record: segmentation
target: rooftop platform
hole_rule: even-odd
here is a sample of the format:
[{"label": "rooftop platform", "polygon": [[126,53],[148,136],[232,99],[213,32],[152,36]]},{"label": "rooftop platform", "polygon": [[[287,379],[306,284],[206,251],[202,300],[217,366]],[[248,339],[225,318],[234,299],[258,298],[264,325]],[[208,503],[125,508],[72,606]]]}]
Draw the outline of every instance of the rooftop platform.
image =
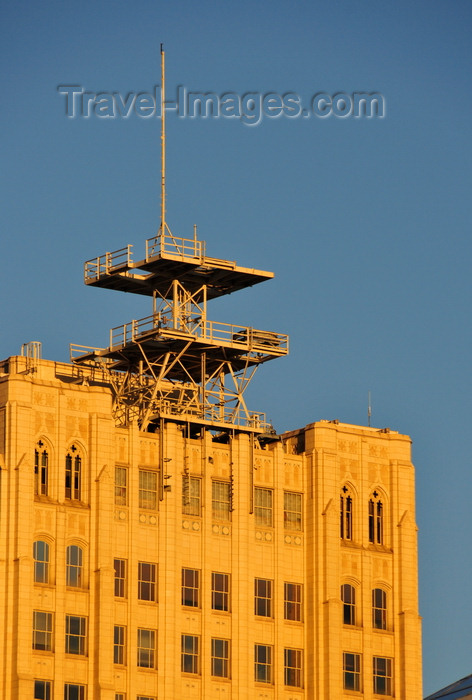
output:
[{"label": "rooftop platform", "polygon": [[168,234],[159,234],[146,241],[145,259],[133,263],[131,245],[87,261],[84,266],[84,281],[88,285],[151,296],[156,292],[163,298],[172,298],[172,281],[177,280],[193,295],[204,286],[207,299],[216,298],[273,278],[272,272],[258,270],[236,266],[235,262],[206,256],[204,242],[193,239],[176,238]]}]

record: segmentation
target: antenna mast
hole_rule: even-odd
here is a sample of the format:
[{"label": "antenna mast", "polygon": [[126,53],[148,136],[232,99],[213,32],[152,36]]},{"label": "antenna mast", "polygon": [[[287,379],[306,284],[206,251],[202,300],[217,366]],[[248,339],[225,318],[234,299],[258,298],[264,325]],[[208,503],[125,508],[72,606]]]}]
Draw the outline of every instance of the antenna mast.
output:
[{"label": "antenna mast", "polygon": [[369,390],[368,395],[368,408],[367,412],[368,422],[368,427],[372,426],[371,425],[372,406],[371,403],[371,393]]},{"label": "antenna mast", "polygon": [[163,45],[162,42],[160,46],[161,60],[161,218],[160,233],[164,234],[167,227],[166,222],[166,195],[165,172],[166,167],[165,128],[165,53],[163,49]]}]

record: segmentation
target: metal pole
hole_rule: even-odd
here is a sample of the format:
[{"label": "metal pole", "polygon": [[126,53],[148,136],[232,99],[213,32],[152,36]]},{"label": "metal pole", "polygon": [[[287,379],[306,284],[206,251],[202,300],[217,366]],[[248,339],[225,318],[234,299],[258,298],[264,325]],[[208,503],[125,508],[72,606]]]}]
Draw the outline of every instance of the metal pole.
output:
[{"label": "metal pole", "polygon": [[163,49],[163,45],[162,42],[160,47],[161,53],[161,234],[165,234],[166,224],[166,203],[165,180],[166,159],[165,140],[166,135],[165,132],[165,53]]}]

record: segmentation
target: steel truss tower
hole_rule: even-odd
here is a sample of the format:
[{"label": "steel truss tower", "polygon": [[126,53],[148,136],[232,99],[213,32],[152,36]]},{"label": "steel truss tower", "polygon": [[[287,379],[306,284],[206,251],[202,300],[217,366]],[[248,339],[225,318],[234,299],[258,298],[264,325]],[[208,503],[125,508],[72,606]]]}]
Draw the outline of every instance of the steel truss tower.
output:
[{"label": "steel truss tower", "polygon": [[74,363],[102,368],[114,392],[114,411],[117,425],[126,425],[136,420],[142,430],[152,430],[160,419],[170,419],[222,428],[231,428],[256,433],[265,433],[268,428],[264,414],[250,412],[245,404],[244,393],[258,366],[266,361],[288,354],[288,335],[209,320],[207,316],[207,301],[272,278],[274,273],[240,267],[233,261],[211,258],[206,255],[204,242],[198,240],[195,233],[193,239],[176,238],[162,227],[158,235],[146,241],[145,258],[137,263],[132,261],[132,245],[85,262],[85,283],[89,285],[152,296],[152,315],[111,329],[109,347],[101,349],[71,346],[71,357]]}]

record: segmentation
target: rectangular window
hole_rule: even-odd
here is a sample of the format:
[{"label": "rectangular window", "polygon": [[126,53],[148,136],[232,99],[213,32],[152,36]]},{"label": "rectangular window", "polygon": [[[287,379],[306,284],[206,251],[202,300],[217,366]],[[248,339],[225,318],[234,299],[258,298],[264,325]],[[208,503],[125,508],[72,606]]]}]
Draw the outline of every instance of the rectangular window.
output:
[{"label": "rectangular window", "polygon": [[156,697],[154,696],[146,696],[138,695],[137,698],[137,700],[156,700]]},{"label": "rectangular window", "polygon": [[255,681],[263,683],[272,683],[272,646],[255,644],[254,649],[255,675]]},{"label": "rectangular window", "polygon": [[214,481],[212,483],[212,515],[213,519],[228,521],[231,519],[231,486],[230,482]]},{"label": "rectangular window", "polygon": [[126,700],[126,694],[124,693],[115,693],[115,700]]},{"label": "rectangular window", "polygon": [[254,507],[255,521],[256,525],[264,527],[272,527],[273,523],[273,493],[272,489],[269,489],[256,487],[254,490]]},{"label": "rectangular window", "polygon": [[114,499],[115,505],[123,506],[127,506],[127,496],[128,474],[128,469],[124,467],[115,467],[115,490]]},{"label": "rectangular window", "polygon": [[182,606],[199,607],[199,586],[200,572],[197,570],[183,568],[182,571]]},{"label": "rectangular window", "polygon": [[157,602],[157,565],[152,563],[140,562],[138,564],[138,599],[144,601]]},{"label": "rectangular window", "polygon": [[284,684],[287,686],[302,687],[302,659],[303,653],[301,649],[284,648]]},{"label": "rectangular window", "polygon": [[155,630],[138,628],[137,633],[137,666],[144,668],[156,668],[156,636],[157,634]]},{"label": "rectangular window", "polygon": [[114,595],[117,597],[126,597],[126,590],[127,568],[127,561],[123,559],[114,559]]},{"label": "rectangular window", "polygon": [[155,510],[157,507],[157,472],[144,470],[139,470],[139,507],[142,509]]},{"label": "rectangular window", "polygon": [[229,597],[230,593],[229,589],[230,583],[230,579],[229,574],[212,572],[211,585],[212,586],[211,593],[211,606],[213,610],[229,611]]},{"label": "rectangular window", "polygon": [[255,615],[267,617],[272,617],[272,580],[260,579],[256,578],[255,581],[254,593],[255,597]]},{"label": "rectangular window", "polygon": [[185,673],[199,674],[199,637],[190,635],[181,635],[181,671]]},{"label": "rectangular window", "polygon": [[360,654],[348,653],[344,652],[343,655],[343,688],[346,690],[361,691],[361,658]]},{"label": "rectangular window", "polygon": [[52,647],[53,613],[49,612],[35,611],[33,613],[33,639],[32,648],[36,650],[52,651]]},{"label": "rectangular window", "polygon": [[380,657],[373,657],[373,692],[380,695],[393,696],[393,684],[392,665],[393,667],[392,659]]},{"label": "rectangular window", "polygon": [[34,680],[34,700],[51,700],[52,692],[51,693],[52,686],[52,682],[45,680]]},{"label": "rectangular window", "polygon": [[85,700],[85,691],[86,687],[83,685],[66,683],[64,686],[64,700]]},{"label": "rectangular window", "polygon": [[69,654],[86,655],[86,632],[87,622],[85,617],[66,615],[66,629],[65,652]]},{"label": "rectangular window", "polygon": [[126,628],[123,626],[114,625],[114,663],[123,665],[125,662],[126,632]]},{"label": "rectangular window", "polygon": [[286,529],[300,531],[303,529],[302,518],[302,494],[291,492],[284,492],[284,526]]},{"label": "rectangular window", "polygon": [[49,544],[44,541],[38,540],[33,543],[34,574],[34,583],[42,583],[46,584],[49,583]]},{"label": "rectangular window", "polygon": [[230,678],[230,640],[213,638],[211,641],[211,675],[217,677]]},{"label": "rectangular window", "polygon": [[372,590],[372,626],[376,629],[380,629],[384,630],[387,629],[387,599],[386,592],[381,589],[377,588]]},{"label": "rectangular window", "polygon": [[201,480],[202,479],[188,476],[183,476],[182,481],[182,513],[188,515],[197,516],[201,516]]},{"label": "rectangular window", "polygon": [[79,547],[75,545],[67,546],[66,555],[66,585],[69,587],[82,587],[83,554],[83,550]]},{"label": "rectangular window", "polygon": [[284,582],[284,619],[298,622],[302,621],[302,584]]}]

